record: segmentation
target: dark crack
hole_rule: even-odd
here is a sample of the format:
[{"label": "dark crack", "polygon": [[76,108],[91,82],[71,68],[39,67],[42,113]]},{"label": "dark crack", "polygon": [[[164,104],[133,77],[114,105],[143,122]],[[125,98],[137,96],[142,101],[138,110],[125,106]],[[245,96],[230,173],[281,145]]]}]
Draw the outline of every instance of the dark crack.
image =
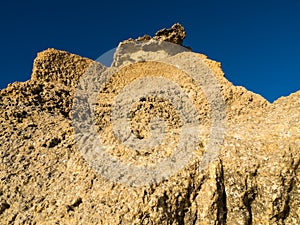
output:
[{"label": "dark crack", "polygon": [[217,214],[218,222],[221,224],[226,224],[227,213],[226,200],[226,194],[224,180],[224,173],[222,161],[220,159],[220,168],[221,168],[219,177],[217,177],[217,189],[219,198],[218,198],[217,202],[218,206],[217,209]]},{"label": "dark crack", "polygon": [[69,205],[66,206],[68,212],[71,211],[75,211],[75,208],[79,207],[79,206],[82,202],[82,198],[80,198],[76,199],[76,200],[73,204]]}]

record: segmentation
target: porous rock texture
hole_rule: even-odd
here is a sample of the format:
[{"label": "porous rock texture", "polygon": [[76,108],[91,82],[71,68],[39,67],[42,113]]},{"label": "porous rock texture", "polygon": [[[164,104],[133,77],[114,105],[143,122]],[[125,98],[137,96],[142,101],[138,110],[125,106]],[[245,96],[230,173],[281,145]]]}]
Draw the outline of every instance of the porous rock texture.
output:
[{"label": "porous rock texture", "polygon": [[[94,61],[52,48],[38,54],[35,60],[31,79],[25,82],[16,82],[0,91],[0,150],[1,154],[0,173],[0,224],[179,224],[300,224],[300,90],[287,97],[282,97],[271,104],[262,97],[239,86],[235,86],[224,77],[220,64],[200,54],[189,52],[178,53],[185,57],[198,57],[207,64],[218,81],[226,104],[226,129],[224,141],[216,158],[204,171],[198,169],[207,139],[205,129],[209,130],[210,122],[209,104],[200,89],[190,79],[182,80],[177,77],[178,82],[198,106],[204,131],[203,144],[195,153],[200,156],[170,177],[162,182],[143,187],[132,187],[110,181],[96,172],[85,160],[77,147],[72,122],[72,106],[75,89],[79,79]],[[133,132],[138,136],[147,135],[147,123],[143,119],[150,103],[154,101],[157,107],[151,112],[167,117],[173,129],[181,128],[173,108],[168,104],[156,99],[144,99],[140,106],[133,109]],[[134,154],[111,152],[115,157],[126,160],[136,159]],[[123,85],[121,76],[106,85],[108,90],[116,85]],[[109,120],[98,120],[99,133],[108,127]],[[99,115],[110,105],[111,101],[106,102],[99,102]],[[154,152],[152,156],[166,157],[163,152]],[[142,160],[147,160],[146,154],[139,156]],[[135,69],[143,68],[143,61]]]}]

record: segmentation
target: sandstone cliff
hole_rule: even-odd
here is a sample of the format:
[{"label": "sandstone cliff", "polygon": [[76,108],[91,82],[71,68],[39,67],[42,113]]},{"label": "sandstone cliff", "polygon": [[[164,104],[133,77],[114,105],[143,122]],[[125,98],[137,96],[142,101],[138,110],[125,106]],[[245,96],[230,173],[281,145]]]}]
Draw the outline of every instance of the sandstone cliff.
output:
[{"label": "sandstone cliff", "polygon": [[[0,91],[0,150],[1,154],[0,171],[0,224],[7,224],[300,224],[300,91],[279,99],[271,104],[262,97],[243,88],[232,84],[224,76],[220,63],[210,60],[206,56],[188,51],[167,55],[172,62],[190,62],[189,67],[198,60],[204,63],[212,72],[220,88],[226,116],[224,137],[216,156],[203,170],[198,170],[208,146],[212,114],[209,98],[194,81],[173,67],[157,62],[142,62],[127,66],[107,84],[97,105],[96,116],[97,131],[105,135],[107,143],[112,139],[110,121],[106,114],[116,92],[138,76],[143,77],[148,70],[174,80],[191,98],[199,115],[202,139],[195,151],[195,156],[184,167],[159,182],[141,186],[132,186],[119,182],[115,182],[102,175],[86,161],[78,146],[72,119],[73,103],[79,80],[94,62],[76,55],[53,49],[49,49],[38,54],[35,60],[31,79],[26,82],[17,82]],[[176,111],[172,105],[157,98],[146,98],[132,108],[133,120],[132,125],[133,133],[142,139],[147,135],[148,113],[158,115],[167,119],[171,131],[175,133],[181,126]],[[166,157],[170,154],[166,143],[153,152],[129,152],[122,146],[108,153],[116,158],[133,164],[137,161],[141,162]],[[171,134],[167,142],[173,143]]]}]

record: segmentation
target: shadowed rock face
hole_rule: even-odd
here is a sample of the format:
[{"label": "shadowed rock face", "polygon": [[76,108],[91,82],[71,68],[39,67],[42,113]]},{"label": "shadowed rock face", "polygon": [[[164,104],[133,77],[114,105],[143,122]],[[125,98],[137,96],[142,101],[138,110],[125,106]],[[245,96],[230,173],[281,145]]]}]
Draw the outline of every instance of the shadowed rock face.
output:
[{"label": "shadowed rock face", "polygon": [[[32,78],[26,82],[17,82],[0,91],[0,150],[1,154],[0,171],[0,224],[235,224],[300,224],[300,168],[300,91],[279,99],[271,104],[262,97],[243,88],[232,84],[224,76],[219,63],[211,60],[203,55],[190,52],[182,52],[170,57],[189,59],[192,63],[196,56],[210,68],[219,84],[226,106],[226,128],[224,140],[216,157],[204,171],[198,169],[209,138],[211,113],[208,98],[192,79],[188,79],[184,73],[179,73],[176,68],[168,68],[170,74],[174,74],[173,80],[178,83],[193,101],[198,112],[201,123],[202,140],[195,152],[195,157],[184,167],[163,181],[142,187],[132,187],[113,182],[97,173],[84,158],[77,144],[72,119],[72,107],[75,90],[80,79],[94,61],[62,51],[49,49],[38,54],[34,62]],[[173,133],[180,128],[180,122],[174,108],[168,103],[164,103],[158,98],[146,98],[132,108],[132,132],[140,138],[147,136],[148,114],[158,114],[167,119]],[[112,104],[113,90],[121,89],[134,76],[125,69],[106,84],[106,91],[101,92],[96,111],[97,132],[107,134],[108,142],[112,136],[109,132],[110,122],[106,115]],[[108,153],[119,159],[133,163],[134,160],[146,161],[148,156],[154,161],[167,155],[166,146],[148,154],[139,154],[127,151],[122,147]],[[134,65],[134,69],[142,78],[146,67],[155,68],[158,74],[167,70],[160,65],[141,62]],[[153,112],[150,104],[155,105]]]}]

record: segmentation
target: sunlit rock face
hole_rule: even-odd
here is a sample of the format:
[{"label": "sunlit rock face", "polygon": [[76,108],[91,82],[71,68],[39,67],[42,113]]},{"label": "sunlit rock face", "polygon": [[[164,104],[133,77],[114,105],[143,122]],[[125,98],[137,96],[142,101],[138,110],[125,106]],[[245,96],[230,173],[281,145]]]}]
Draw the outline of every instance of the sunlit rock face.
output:
[{"label": "sunlit rock face", "polygon": [[[152,38],[148,36],[139,39],[122,42],[116,51],[112,69],[97,62],[59,50],[49,49],[38,54],[35,60],[31,79],[25,82],[17,82],[0,91],[0,149],[1,153],[0,174],[0,224],[197,224],[300,224],[300,91],[279,99],[271,104],[261,96],[233,84],[225,78],[220,64],[201,54],[192,52],[181,45],[185,35],[184,28],[178,24],[171,28],[160,31]],[[104,168],[103,164],[107,163],[99,152],[93,152],[89,140],[95,138],[81,133],[83,127],[90,129],[88,121],[93,123],[92,129],[102,140],[100,149],[117,162],[122,162],[128,168],[134,168],[123,173],[117,163],[114,171],[111,167]],[[154,92],[134,101],[125,115],[127,123],[116,123],[112,115],[121,116],[127,101],[148,89]],[[170,81],[184,93],[173,91],[172,85],[161,89],[157,79],[163,84]],[[129,131],[128,138],[115,129],[127,125]],[[169,158],[174,159],[168,167],[159,167],[160,163]],[[188,139],[182,134],[191,135],[197,133],[198,140]],[[98,76],[83,80],[90,73]],[[135,141],[141,143],[138,148],[133,148]],[[182,150],[178,150],[179,143],[185,143]],[[93,112],[92,121],[88,120],[89,112]],[[84,123],[75,124],[79,116]],[[128,99],[118,98],[123,93]],[[134,95],[125,95],[127,90]],[[155,129],[162,124],[164,129]],[[140,179],[143,174],[148,180]],[[152,146],[146,148],[144,142]],[[141,173],[131,173],[135,169]],[[189,101],[192,106],[184,105]],[[154,91],[162,90],[160,94]],[[91,104],[90,99],[96,101]],[[93,154],[87,155],[90,150]]]}]

